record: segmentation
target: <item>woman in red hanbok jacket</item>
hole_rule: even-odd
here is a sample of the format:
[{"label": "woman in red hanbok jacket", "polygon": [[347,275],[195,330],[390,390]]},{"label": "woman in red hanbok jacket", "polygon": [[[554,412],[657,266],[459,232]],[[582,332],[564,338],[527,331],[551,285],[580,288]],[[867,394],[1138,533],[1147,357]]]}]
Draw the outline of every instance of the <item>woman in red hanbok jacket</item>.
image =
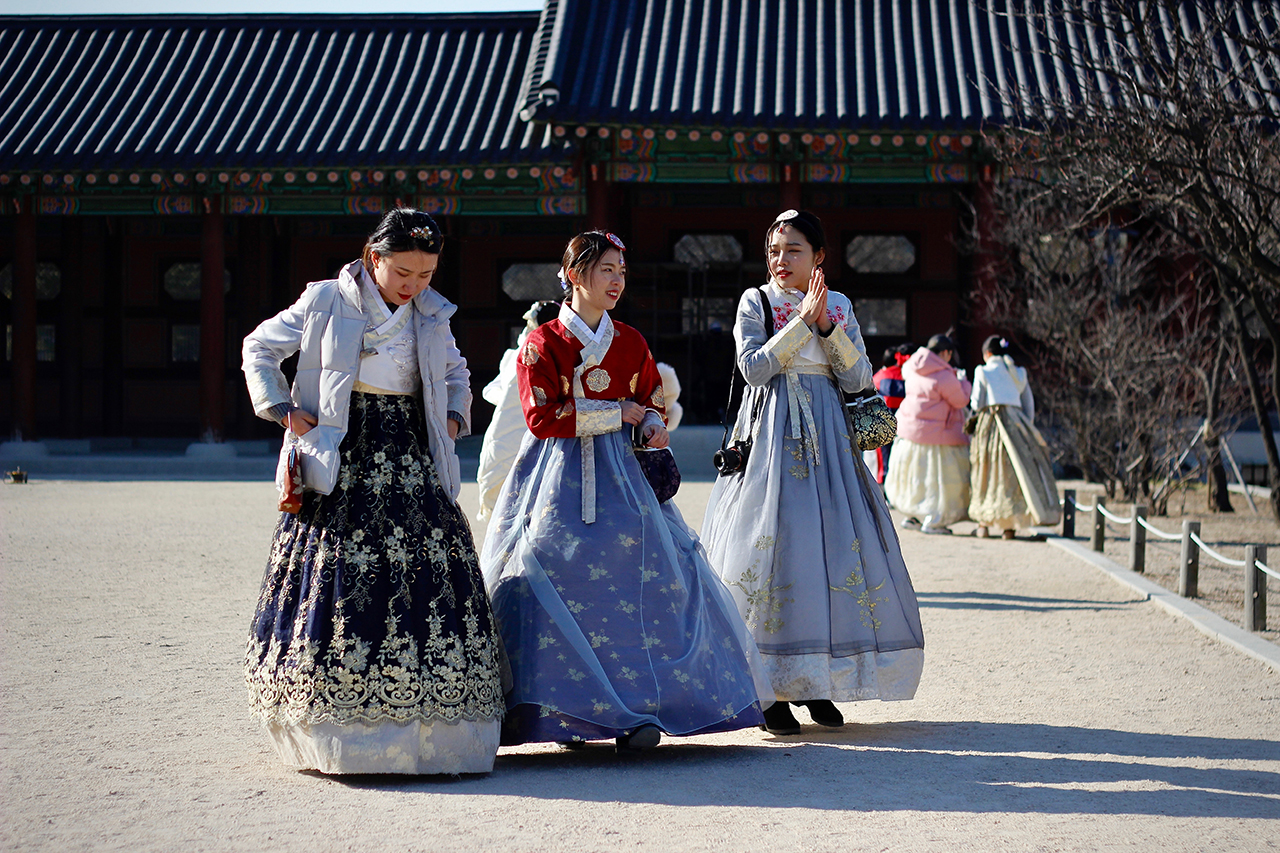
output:
[{"label": "woman in red hanbok jacket", "polygon": [[516,372],[529,431],[500,495],[480,559],[512,671],[503,744],[545,741],[573,744],[612,737],[621,751],[656,746],[662,734],[683,735],[748,727],[762,723],[760,696],[772,696],[755,646],[729,596],[707,562],[699,542],[671,501],[659,503],[634,456],[633,431],[650,447],[667,446],[661,379],[642,335],[609,317],[625,289],[624,247],[616,235],[590,231],[569,241],[561,274],[569,294],[557,318],[532,332],[521,351]]}]

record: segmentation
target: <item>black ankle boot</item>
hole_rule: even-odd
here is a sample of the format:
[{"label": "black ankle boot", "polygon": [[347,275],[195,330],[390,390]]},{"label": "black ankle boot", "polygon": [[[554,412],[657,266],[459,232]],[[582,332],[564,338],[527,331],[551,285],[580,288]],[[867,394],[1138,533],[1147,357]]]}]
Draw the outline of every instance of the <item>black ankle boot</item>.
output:
[{"label": "black ankle boot", "polygon": [[762,728],[769,733],[775,735],[796,735],[801,733],[800,725],[792,713],[787,702],[778,701],[763,712],[765,723]]},{"label": "black ankle boot", "polygon": [[656,747],[661,741],[661,731],[657,726],[649,724],[641,726],[628,735],[620,736],[615,739],[616,747],[616,752],[621,754],[641,752]]},{"label": "black ankle boot", "polygon": [[791,703],[793,704],[806,707],[814,723],[827,727],[838,728],[844,726],[844,720],[841,713],[830,700],[807,700]]}]

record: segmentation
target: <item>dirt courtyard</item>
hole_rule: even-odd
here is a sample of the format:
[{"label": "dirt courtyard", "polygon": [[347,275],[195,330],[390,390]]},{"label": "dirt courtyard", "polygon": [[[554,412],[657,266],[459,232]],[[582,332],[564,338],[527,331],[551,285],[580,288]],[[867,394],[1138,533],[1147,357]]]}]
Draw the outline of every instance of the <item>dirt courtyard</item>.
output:
[{"label": "dirt courtyard", "polygon": [[[801,736],[781,738],[753,730],[667,741],[651,754],[626,759],[604,744],[569,753],[548,745],[502,749],[494,773],[480,777],[327,777],[284,769],[247,711],[240,667],[274,521],[274,490],[268,482],[39,481],[0,488],[0,844],[5,851],[574,851],[1123,850],[1280,851],[1280,673],[1211,640],[1076,558],[1043,543],[903,534],[903,546],[920,601],[926,639],[924,679],[913,702],[843,704],[848,725],[836,731],[805,725]],[[693,482],[676,499],[696,528],[710,484]],[[474,519],[475,486],[462,499]]]}]

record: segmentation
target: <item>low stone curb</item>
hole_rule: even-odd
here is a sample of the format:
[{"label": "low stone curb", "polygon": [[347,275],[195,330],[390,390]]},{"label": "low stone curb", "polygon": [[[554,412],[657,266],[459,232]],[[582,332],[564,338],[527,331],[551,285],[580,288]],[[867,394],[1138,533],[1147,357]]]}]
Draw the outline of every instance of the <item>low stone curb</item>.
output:
[{"label": "low stone curb", "polygon": [[1093,551],[1083,543],[1050,534],[1047,538],[1048,543],[1093,565],[1122,585],[1135,591],[1173,615],[1186,619],[1199,631],[1265,664],[1275,671],[1280,673],[1280,647],[1235,625],[1192,600],[1187,599]]}]

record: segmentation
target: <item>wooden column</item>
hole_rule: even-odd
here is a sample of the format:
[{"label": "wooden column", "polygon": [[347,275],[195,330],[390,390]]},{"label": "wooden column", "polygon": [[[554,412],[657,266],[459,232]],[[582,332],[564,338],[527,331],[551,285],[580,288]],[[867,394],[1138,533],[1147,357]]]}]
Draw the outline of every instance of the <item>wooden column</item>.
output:
[{"label": "wooden column", "polygon": [[79,216],[65,217],[62,244],[73,248],[66,260],[58,302],[58,321],[56,339],[60,392],[60,416],[58,433],[64,437],[79,437],[83,431],[83,376],[85,371],[82,343],[84,335],[83,320],[83,289],[87,273],[86,220]]},{"label": "wooden column", "polygon": [[[980,293],[990,293],[995,289],[998,272],[996,268],[998,243],[995,236],[998,224],[996,208],[993,198],[993,183],[995,178],[993,167],[989,164],[981,166],[974,186],[975,228],[977,236],[977,244],[973,262],[973,290]],[[962,354],[967,360],[981,362],[981,353],[974,350],[974,345],[997,331],[986,318],[971,317],[973,335],[968,352]]]},{"label": "wooden column", "polygon": [[218,441],[223,440],[225,423],[225,310],[224,285],[225,258],[224,247],[224,221],[221,195],[204,198],[202,250],[200,326],[200,421],[201,437],[209,436]]},{"label": "wooden column", "polygon": [[14,250],[12,355],[12,404],[14,439],[36,441],[36,416],[35,379],[37,355],[36,320],[36,287],[37,247],[34,208],[37,200],[32,196],[19,197]]},{"label": "wooden column", "polygon": [[797,163],[785,162],[780,165],[781,174],[780,191],[780,206],[782,210],[793,209],[798,210],[802,208],[800,178],[801,164]]},{"label": "wooden column", "polygon": [[607,163],[593,163],[586,164],[587,178],[586,194],[588,227],[592,229],[605,230],[616,230],[619,226],[613,221],[613,214],[610,203],[609,183],[607,179]]}]

